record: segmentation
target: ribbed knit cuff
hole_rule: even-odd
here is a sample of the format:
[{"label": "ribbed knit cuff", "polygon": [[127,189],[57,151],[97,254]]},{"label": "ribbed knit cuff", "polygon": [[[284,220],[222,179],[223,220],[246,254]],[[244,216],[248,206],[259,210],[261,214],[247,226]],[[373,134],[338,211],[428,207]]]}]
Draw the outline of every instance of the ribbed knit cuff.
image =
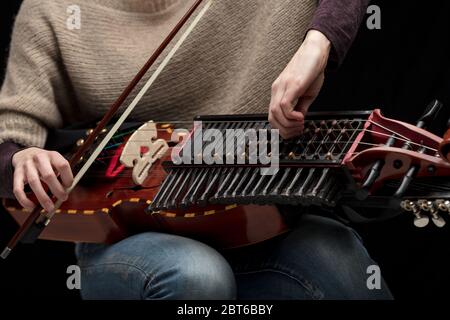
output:
[{"label": "ribbed knit cuff", "polygon": [[33,118],[21,113],[7,111],[0,113],[0,143],[9,142],[14,142],[20,145],[27,146],[33,146],[43,148],[47,138],[47,129],[36,120]]},{"label": "ribbed knit cuff", "polygon": [[0,198],[14,198],[13,189],[13,174],[14,172],[12,162],[12,158],[15,153],[23,149],[23,147],[11,142],[1,143],[0,146]]}]

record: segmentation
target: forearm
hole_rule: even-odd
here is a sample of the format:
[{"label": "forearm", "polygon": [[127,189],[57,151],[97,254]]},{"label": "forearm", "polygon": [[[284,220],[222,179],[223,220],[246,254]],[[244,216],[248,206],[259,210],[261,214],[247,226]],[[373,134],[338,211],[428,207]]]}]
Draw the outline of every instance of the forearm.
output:
[{"label": "forearm", "polygon": [[316,30],[310,30],[307,34],[303,43],[299,51],[303,50],[307,56],[317,56],[314,60],[316,63],[315,69],[319,72],[323,72],[328,62],[332,45],[329,39],[325,35],[320,32]]},{"label": "forearm", "polygon": [[371,0],[320,0],[319,5],[309,28],[319,31],[325,35],[330,41],[332,45],[329,60],[329,65],[333,68],[341,65],[357,34],[362,21],[366,13],[366,9]]}]

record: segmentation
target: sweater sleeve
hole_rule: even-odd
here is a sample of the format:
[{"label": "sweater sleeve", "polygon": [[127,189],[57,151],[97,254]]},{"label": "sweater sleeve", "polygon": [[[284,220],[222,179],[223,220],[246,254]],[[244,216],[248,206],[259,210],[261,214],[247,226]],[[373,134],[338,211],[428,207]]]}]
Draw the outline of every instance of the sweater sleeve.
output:
[{"label": "sweater sleeve", "polygon": [[310,28],[322,32],[330,41],[332,45],[329,61],[329,68],[335,68],[341,65],[357,34],[360,26],[365,15],[367,7],[371,0],[319,0],[319,4],[310,26]]},{"label": "sweater sleeve", "polygon": [[0,143],[11,141],[21,145],[43,147],[47,136],[47,127],[60,127],[62,123],[62,116],[58,109],[55,99],[56,92],[63,81],[61,76],[60,57],[56,39],[46,15],[45,5],[47,1],[25,0],[22,5],[15,21],[5,79],[0,92]]},{"label": "sweater sleeve", "polygon": [[22,147],[14,143],[10,142],[0,144],[0,175],[1,179],[0,188],[0,198],[14,198],[13,189],[13,173],[12,158],[14,154],[22,149]]}]

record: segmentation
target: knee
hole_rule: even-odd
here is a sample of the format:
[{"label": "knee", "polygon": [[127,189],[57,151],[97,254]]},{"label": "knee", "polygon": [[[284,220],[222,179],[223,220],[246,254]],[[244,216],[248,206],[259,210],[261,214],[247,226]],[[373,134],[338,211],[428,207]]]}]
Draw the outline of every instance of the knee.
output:
[{"label": "knee", "polygon": [[301,297],[305,296],[313,298],[338,299],[362,299],[375,297],[389,296],[388,290],[375,293],[367,289],[367,268],[374,263],[368,254],[356,232],[352,229],[341,223],[332,219],[319,216],[305,215],[299,221],[299,225],[284,237],[280,238],[279,242],[275,242],[276,253],[272,256],[272,267],[277,275],[277,278],[281,273],[286,283],[291,283],[292,291],[288,294],[294,297]]},{"label": "knee", "polygon": [[350,269],[354,267],[360,268],[364,265],[370,265],[372,262],[358,234],[351,228],[335,220],[319,216],[308,215],[302,218],[300,227],[293,231],[291,236],[298,239],[295,241],[299,246],[303,256],[311,256],[316,262],[320,262],[326,265],[336,272],[340,266],[345,269]]},{"label": "knee", "polygon": [[191,300],[231,300],[236,298],[236,285],[234,275],[228,263],[216,252],[208,252],[208,250],[202,250],[202,253],[196,252],[190,254],[179,259],[178,263],[173,267],[172,284],[167,286],[168,289],[166,297],[170,299]]},{"label": "knee", "polygon": [[371,299],[375,298],[386,299],[392,298],[389,290],[383,281],[383,289],[376,292],[367,289],[368,268],[376,263],[370,256],[363,244],[359,235],[351,228],[335,220],[318,216],[304,216],[303,225],[293,232],[297,245],[297,260],[301,265],[303,274],[317,283],[326,298],[351,299]]},{"label": "knee", "polygon": [[150,277],[144,292],[145,298],[150,299],[202,300],[226,300],[235,299],[236,293],[236,287],[234,275],[231,268],[225,259],[214,249],[200,242],[194,240],[178,237],[170,236],[173,242],[177,238],[183,240],[178,242],[178,246],[173,246],[164,256],[163,260],[165,265],[164,270],[159,270]]},{"label": "knee", "polygon": [[309,239],[308,243],[318,248],[315,249],[328,249],[339,252],[348,250],[352,250],[362,245],[361,237],[351,228],[333,219],[319,216],[308,215],[304,217],[302,225],[304,225],[298,231],[302,233],[304,237]]},{"label": "knee", "polygon": [[78,250],[78,258],[83,267],[83,274],[86,281],[83,292],[83,298],[144,299],[212,299],[223,300],[234,299],[236,294],[234,275],[226,260],[214,249],[197,241],[173,235],[153,233],[144,233],[126,239],[114,245],[97,247],[87,246],[82,250]]}]

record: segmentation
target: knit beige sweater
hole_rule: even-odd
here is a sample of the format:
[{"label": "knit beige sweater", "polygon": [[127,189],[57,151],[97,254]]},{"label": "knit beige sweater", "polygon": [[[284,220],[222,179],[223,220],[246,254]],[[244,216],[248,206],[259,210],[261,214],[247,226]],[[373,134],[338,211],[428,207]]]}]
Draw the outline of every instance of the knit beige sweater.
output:
[{"label": "knit beige sweater", "polygon": [[[11,141],[25,145],[44,146],[48,128],[61,127],[75,122],[100,118],[195,0],[25,0],[16,19],[5,80],[0,95],[0,142]],[[200,114],[265,113],[269,105],[271,84],[287,64],[301,44],[316,7],[316,0],[215,0],[212,6],[136,109],[131,118],[138,120],[172,121],[189,120]],[[66,8],[75,3],[80,7],[80,29],[67,28],[67,20],[71,17]],[[159,63],[148,72],[148,78]]]}]

